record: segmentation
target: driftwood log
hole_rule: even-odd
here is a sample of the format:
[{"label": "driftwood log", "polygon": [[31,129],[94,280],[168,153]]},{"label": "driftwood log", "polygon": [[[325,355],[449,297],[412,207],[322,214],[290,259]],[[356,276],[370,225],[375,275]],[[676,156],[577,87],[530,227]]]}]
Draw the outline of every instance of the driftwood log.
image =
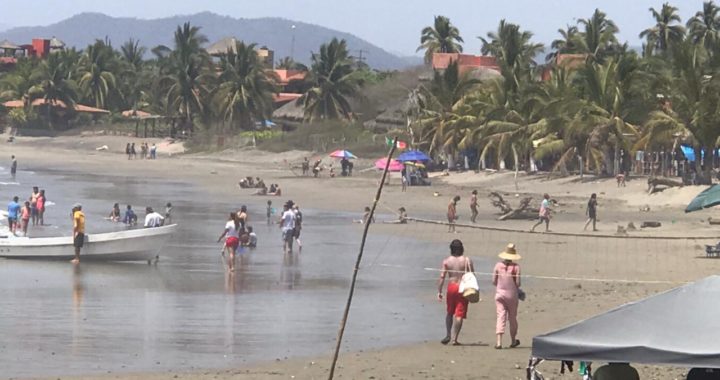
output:
[{"label": "driftwood log", "polygon": [[[665,178],[650,177],[648,180],[648,195],[671,187],[682,187],[683,183],[680,181],[673,180]],[[663,186],[663,188],[659,190],[658,186]]]},{"label": "driftwood log", "polygon": [[520,219],[532,219],[536,218],[539,210],[535,208],[530,208],[531,197],[526,197],[522,199],[518,207],[516,208],[511,207],[509,203],[505,201],[501,194],[492,191],[489,195],[492,205],[500,209],[501,215],[497,220]]}]

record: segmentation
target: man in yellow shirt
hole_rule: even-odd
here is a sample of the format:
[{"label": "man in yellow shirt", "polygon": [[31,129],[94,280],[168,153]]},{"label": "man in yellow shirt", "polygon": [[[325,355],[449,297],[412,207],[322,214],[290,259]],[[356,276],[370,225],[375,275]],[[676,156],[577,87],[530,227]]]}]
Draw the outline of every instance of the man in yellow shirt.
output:
[{"label": "man in yellow shirt", "polygon": [[73,240],[75,251],[75,257],[71,262],[76,264],[79,263],[80,257],[80,251],[83,246],[85,238],[85,216],[82,210],[82,205],[76,203],[73,207]]}]

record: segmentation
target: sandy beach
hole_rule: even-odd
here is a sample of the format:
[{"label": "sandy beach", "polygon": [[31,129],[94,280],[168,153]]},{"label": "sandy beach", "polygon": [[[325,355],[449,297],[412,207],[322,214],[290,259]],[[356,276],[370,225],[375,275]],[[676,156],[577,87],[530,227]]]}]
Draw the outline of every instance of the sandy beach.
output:
[{"label": "sandy beach", "polygon": [[[458,235],[447,234],[447,226],[421,223],[398,225],[376,223],[369,231],[444,245],[456,237],[463,240],[468,255],[477,261],[492,262],[507,243],[514,242],[523,256],[522,265],[528,299],[520,305],[520,348],[493,350],[495,311],[492,291],[482,292],[483,303],[472,305],[461,335],[462,347],[448,347],[438,343],[443,334],[443,319],[425,329],[436,330],[438,340],[424,340],[408,345],[341,354],[336,377],[346,379],[524,379],[532,337],[630,302],[718,272],[720,262],[704,259],[704,244],[715,243],[718,227],[709,225],[712,209],[686,215],[682,209],[703,187],[684,187],[647,195],[646,178],[631,178],[626,187],[618,187],[613,179],[571,178],[550,179],[542,175],[521,175],[516,185],[513,173],[453,173],[446,177],[433,178],[432,187],[411,187],[403,194],[397,177],[392,178],[378,205],[378,221],[391,218],[399,206],[407,208],[409,216],[442,221],[451,196],[461,195],[459,224],[469,223],[468,199],[473,188],[479,191],[480,213],[477,225],[489,228],[458,228]],[[205,190],[209,203],[216,199],[249,199],[252,190],[239,189],[236,181],[245,176],[262,177],[266,183],[280,183],[284,193],[281,198],[271,198],[278,206],[288,198],[308,209],[340,211],[361,215],[362,209],[372,203],[380,173],[370,168],[374,159],[361,160],[355,165],[356,175],[350,178],[300,177],[300,169],[290,169],[305,157],[315,158],[320,155],[299,151],[276,154],[251,150],[231,150],[210,154],[181,154],[181,147],[147,139],[160,145],[159,159],[140,163],[123,156],[124,143],[138,139],[104,136],[68,136],[55,138],[18,138],[15,143],[0,143],[8,161],[11,153],[17,156],[20,168],[38,168],[114,176],[138,176],[191,183]],[[332,345],[330,341],[321,356],[269,357],[264,361],[229,369],[201,369],[178,372],[108,373],[102,378],[115,379],[326,379]],[[548,193],[558,202],[551,226],[552,233],[529,233],[533,220],[497,221],[497,212],[486,197],[490,191],[498,191],[515,206],[523,196],[532,196],[538,203],[542,193]],[[426,289],[407,289],[408,294],[433,303],[433,285],[438,271],[406,261],[398,264],[392,260],[393,252],[366,252],[365,266],[388,266],[388,285],[402,287],[405,274],[427,275]],[[591,192],[599,194],[599,233],[583,232],[585,205]],[[682,379],[686,370],[679,368],[640,366],[642,379]],[[549,379],[558,377],[559,363],[545,363],[542,368]],[[616,236],[617,227],[632,223],[639,228],[625,236]],[[660,221],[662,227],[639,229],[643,221]],[[488,287],[488,273],[478,273],[478,279]],[[439,251],[436,256],[437,268],[448,251]],[[98,375],[61,378],[66,379],[98,379]],[[337,324],[329,324],[326,328],[336,332]],[[107,144],[109,151],[95,150]],[[403,323],[395,320],[377,323]],[[445,306],[434,301],[439,310]]]}]

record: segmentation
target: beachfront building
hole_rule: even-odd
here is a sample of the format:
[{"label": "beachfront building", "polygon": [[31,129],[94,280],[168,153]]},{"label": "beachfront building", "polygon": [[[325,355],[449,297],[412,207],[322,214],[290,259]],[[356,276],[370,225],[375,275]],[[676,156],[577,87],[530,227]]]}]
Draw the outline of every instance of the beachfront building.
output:
[{"label": "beachfront building", "polygon": [[553,68],[562,68],[568,70],[576,70],[582,67],[587,60],[589,54],[580,53],[575,54],[557,54],[551,62],[542,68],[541,77],[542,81],[548,81],[551,77]]},{"label": "beachfront building", "polygon": [[454,53],[433,53],[432,66],[433,70],[443,71],[453,62],[457,63],[460,75],[469,74],[478,79],[488,79],[496,77],[500,75],[500,68],[495,56],[480,56],[468,54]]},{"label": "beachfront building", "polygon": [[[236,44],[242,41],[234,37],[226,37],[212,44],[205,49],[210,56],[219,57],[226,55],[228,51],[234,51]],[[274,51],[269,49],[265,45],[257,49],[258,55],[270,69],[274,68]]]}]

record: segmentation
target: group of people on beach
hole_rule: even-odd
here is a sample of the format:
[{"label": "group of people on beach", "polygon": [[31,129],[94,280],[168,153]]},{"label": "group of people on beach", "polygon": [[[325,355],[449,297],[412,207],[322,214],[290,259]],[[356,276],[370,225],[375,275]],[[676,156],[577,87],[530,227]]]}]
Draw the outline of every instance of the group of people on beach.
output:
[{"label": "group of people on beach", "polygon": [[7,206],[8,229],[13,235],[22,230],[23,237],[28,235],[28,227],[31,223],[33,226],[44,225],[44,217],[47,201],[44,189],[40,189],[36,186],[34,186],[30,195],[27,199],[21,203],[19,196],[14,196]]},{"label": "group of people on beach", "polygon": [[[529,230],[533,233],[538,226],[545,224],[545,232],[550,232],[550,224],[552,212],[552,208],[556,203],[546,192],[543,196],[538,212],[538,220]],[[587,229],[592,223],[592,232],[598,231],[597,226],[597,209],[598,205],[596,193],[592,193],[588,201],[585,209],[585,213],[588,218],[585,223],[583,231],[587,231]],[[459,195],[453,197],[447,207],[448,232],[452,233],[456,232],[456,223],[458,219],[458,213],[457,206],[461,199]],[[476,224],[479,213],[478,208],[478,194],[477,190],[472,190],[470,198],[470,221]]]},{"label": "group of people on beach", "polygon": [[[496,340],[495,349],[502,349],[503,336],[509,323],[510,342],[509,347],[514,348],[520,345],[520,341],[517,337],[518,329],[518,323],[517,318],[519,301],[524,300],[524,293],[521,288],[521,275],[520,266],[518,262],[521,258],[514,244],[510,243],[498,256],[500,260],[493,269],[492,282],[495,288],[496,320]],[[446,336],[441,340],[442,344],[460,345],[458,338],[462,327],[463,321],[467,316],[469,301],[461,290],[461,283],[466,274],[474,272],[474,266],[472,260],[464,254],[464,247],[462,241],[455,239],[450,244],[450,255],[443,260],[440,272],[437,297],[439,301],[443,302],[443,286],[447,278],[447,286],[444,297],[447,312],[445,320]]]},{"label": "group of people on beach", "polygon": [[233,273],[235,265],[235,258],[240,247],[256,248],[258,240],[252,226],[249,226],[249,218],[247,206],[242,205],[238,211],[231,211],[223,231],[217,239],[218,243],[225,239],[222,252],[222,256],[227,258],[227,270]]},{"label": "group of people on beach", "polygon": [[[157,159],[157,147],[154,143],[150,146],[145,142],[140,143],[140,159]],[[128,160],[135,159],[137,158],[137,152],[136,147],[134,142],[132,143],[127,143],[126,148],[126,155],[128,156]]]},{"label": "group of people on beach", "polygon": [[243,178],[238,182],[238,187],[245,189],[250,188],[254,188],[257,190],[251,195],[268,196],[282,196],[282,190],[279,184],[272,184],[268,187],[262,179],[258,177],[254,179],[250,176]]},{"label": "group of people on beach", "polygon": [[[146,214],[143,226],[146,228],[160,227],[166,224],[172,224],[172,214],[173,206],[169,201],[165,207],[165,211],[164,215],[157,212],[151,207],[147,206],[145,210]],[[137,224],[138,219],[137,215],[132,208],[132,205],[128,204],[123,215],[121,212],[119,203],[115,203],[112,208],[107,219],[113,222],[121,222],[129,226],[133,226]]]}]

